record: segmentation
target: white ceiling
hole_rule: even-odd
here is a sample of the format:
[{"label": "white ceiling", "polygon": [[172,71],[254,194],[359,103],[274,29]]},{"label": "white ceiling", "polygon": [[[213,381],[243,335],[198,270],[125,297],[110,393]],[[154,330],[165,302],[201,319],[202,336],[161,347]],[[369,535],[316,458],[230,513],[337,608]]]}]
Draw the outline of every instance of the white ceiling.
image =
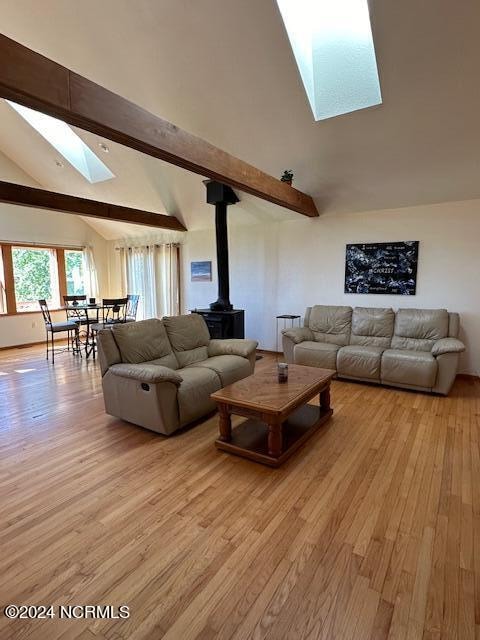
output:
[{"label": "white ceiling", "polygon": [[[1,32],[276,176],[289,167],[295,171],[295,186],[312,195],[321,211],[335,212],[380,209],[480,197],[480,126],[480,85],[478,78],[480,7],[478,0],[402,0],[371,0],[370,6],[384,105],[315,123],[275,0],[83,0],[79,2],[60,0],[0,0]],[[67,165],[56,167],[57,153],[6,105],[0,103],[0,149],[45,188],[176,215],[191,229],[209,226],[213,219],[212,207],[206,205],[203,178],[107,141],[111,153],[103,155],[98,146],[102,139],[86,132],[78,132],[117,176],[113,181],[91,185]],[[241,193],[241,203],[230,209],[232,222],[245,223],[271,219],[290,219],[298,215]],[[108,238],[132,233],[131,226],[94,222],[97,229]]]}]

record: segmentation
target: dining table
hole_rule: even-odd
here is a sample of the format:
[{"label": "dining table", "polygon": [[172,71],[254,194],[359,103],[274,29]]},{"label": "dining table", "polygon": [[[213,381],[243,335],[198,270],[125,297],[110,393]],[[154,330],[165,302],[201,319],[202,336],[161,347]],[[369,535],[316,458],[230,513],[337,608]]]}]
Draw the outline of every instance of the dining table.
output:
[{"label": "dining table", "polygon": [[75,304],[64,305],[59,308],[66,311],[68,319],[80,322],[80,326],[83,325],[86,327],[85,332],[85,341],[79,340],[83,344],[86,358],[89,358],[92,354],[95,359],[96,348],[95,337],[91,329],[92,325],[101,322],[100,317],[100,312],[102,312],[102,320],[104,316],[103,311],[113,308],[111,304],[105,304],[100,302],[90,303],[79,302]]}]

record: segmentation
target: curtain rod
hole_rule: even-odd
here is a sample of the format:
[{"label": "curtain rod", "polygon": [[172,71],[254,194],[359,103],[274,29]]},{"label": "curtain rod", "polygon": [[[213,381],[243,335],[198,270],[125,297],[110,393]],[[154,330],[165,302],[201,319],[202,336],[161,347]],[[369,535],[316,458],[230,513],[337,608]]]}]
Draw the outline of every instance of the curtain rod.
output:
[{"label": "curtain rod", "polygon": [[25,247],[58,248],[68,249],[75,250],[82,250],[88,248],[84,245],[78,245],[80,244],[72,245],[55,243],[45,242],[16,241],[8,240],[0,240],[0,245],[8,245]]},{"label": "curtain rod", "polygon": [[161,244],[156,243],[152,244],[143,244],[127,246],[116,246],[115,249],[117,251],[126,249],[129,250],[139,248],[147,248],[154,247],[158,248],[164,246],[178,247],[181,246],[180,243],[167,243]]}]

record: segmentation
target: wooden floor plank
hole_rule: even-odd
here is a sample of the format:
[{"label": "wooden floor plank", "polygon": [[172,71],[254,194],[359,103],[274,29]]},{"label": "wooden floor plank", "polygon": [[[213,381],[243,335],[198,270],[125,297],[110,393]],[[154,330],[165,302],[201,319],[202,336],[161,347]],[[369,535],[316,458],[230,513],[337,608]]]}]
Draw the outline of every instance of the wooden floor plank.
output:
[{"label": "wooden floor plank", "polygon": [[[340,381],[332,382],[333,419],[281,468],[272,470],[214,449],[218,421],[214,416],[168,439],[105,415],[98,364],[63,354],[52,368],[39,347],[0,352],[0,588],[0,604],[129,604],[130,619],[14,620],[0,617],[0,637],[9,640],[160,640],[245,640],[392,640],[480,640],[480,381],[460,378],[448,398]],[[268,367],[274,358],[265,354],[256,366]]]}]

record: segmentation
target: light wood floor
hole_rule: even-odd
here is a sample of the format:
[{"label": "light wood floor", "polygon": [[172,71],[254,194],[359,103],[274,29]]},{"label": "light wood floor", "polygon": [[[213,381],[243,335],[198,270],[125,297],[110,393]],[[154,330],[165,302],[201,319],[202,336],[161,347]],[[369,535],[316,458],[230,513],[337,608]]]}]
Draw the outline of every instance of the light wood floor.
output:
[{"label": "light wood floor", "polygon": [[32,621],[0,619],[0,638],[21,639],[203,639],[384,639],[473,640],[480,637],[480,468],[479,435],[480,383],[459,379],[449,399],[344,382],[333,383],[332,403],[335,412],[332,421],[281,469],[274,470],[215,450],[216,418],[169,440],[104,415],[97,365],[60,355],[54,368],[45,363],[41,348],[0,352],[0,604],[93,604],[130,605],[129,620],[56,620]]}]

